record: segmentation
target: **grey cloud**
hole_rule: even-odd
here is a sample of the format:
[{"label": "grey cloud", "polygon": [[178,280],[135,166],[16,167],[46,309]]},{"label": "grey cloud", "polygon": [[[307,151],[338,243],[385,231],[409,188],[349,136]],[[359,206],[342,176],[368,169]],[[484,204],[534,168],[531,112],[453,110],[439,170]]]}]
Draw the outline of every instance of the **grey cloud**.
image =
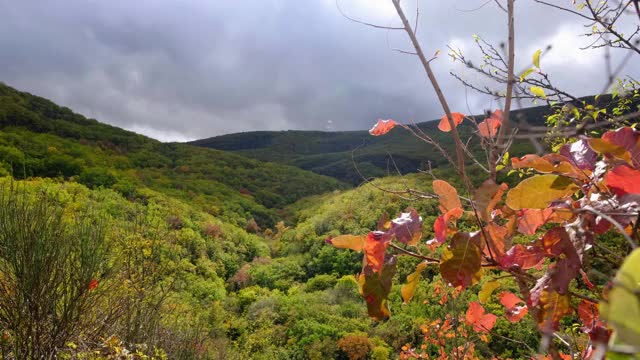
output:
[{"label": "grey cloud", "polygon": [[[50,98],[90,117],[166,140],[184,140],[241,131],[295,129],[326,129],[329,120],[335,130],[367,129],[377,118],[394,118],[404,121],[422,121],[440,117],[441,111],[416,57],[393,52],[390,47],[409,48],[404,34],[371,29],[348,21],[339,14],[331,0],[168,1],[148,0],[91,1],[87,0],[18,1],[0,0],[0,12],[6,15],[0,25],[0,80],[22,89]],[[495,43],[505,40],[506,18],[492,3],[472,13],[462,10],[476,8],[485,1],[421,1],[420,37],[428,54],[441,48],[442,54],[434,64],[445,92],[456,109],[478,111],[495,105],[491,99],[472,93],[465,94],[464,87],[446,74],[451,70],[466,73],[446,56],[446,44],[461,45],[471,58],[478,56],[471,35],[476,33]],[[542,47],[562,29],[577,35],[583,30],[578,20],[530,2],[517,2],[518,67],[526,66],[534,49]],[[599,72],[603,65],[598,54],[592,55],[596,60],[571,62],[578,50],[566,45],[552,50],[546,70],[564,87],[580,96],[599,91],[603,79],[585,76]],[[394,25],[397,20],[359,6],[355,0],[341,0],[342,7],[353,16]],[[631,62],[626,69],[638,69],[638,62]]]}]

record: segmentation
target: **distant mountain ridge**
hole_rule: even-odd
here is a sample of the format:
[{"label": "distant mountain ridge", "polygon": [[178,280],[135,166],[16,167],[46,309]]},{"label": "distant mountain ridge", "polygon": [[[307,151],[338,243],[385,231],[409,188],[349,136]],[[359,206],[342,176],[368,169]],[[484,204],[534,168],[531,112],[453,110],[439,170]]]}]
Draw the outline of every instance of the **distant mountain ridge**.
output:
[{"label": "distant mountain ridge", "polygon": [[[291,165],[320,174],[334,177],[342,181],[357,184],[363,180],[361,174],[366,177],[377,177],[390,174],[413,172],[428,167],[429,162],[432,167],[447,166],[446,160],[434,149],[405,130],[396,128],[386,135],[381,137],[370,136],[367,131],[324,132],[320,131],[260,131],[231,134],[193,141],[188,144],[233,152],[264,161],[271,161]],[[442,144],[447,149],[453,151],[450,135],[437,130],[438,119],[417,124],[420,129]],[[548,105],[515,111],[514,118],[525,117],[529,124],[544,125],[544,117],[549,111]],[[461,136],[466,139],[472,135],[474,129],[464,122],[459,128]],[[516,152],[523,153],[532,149],[527,144],[516,144]],[[472,151],[481,151],[477,143],[471,143]]]},{"label": "distant mountain ridge", "polygon": [[[366,130],[337,132],[309,131],[258,131],[231,134],[191,141],[192,145],[234,152],[251,158],[291,165],[320,174],[330,176],[353,185],[361,183],[364,177],[378,177],[391,174],[416,172],[420,169],[448,166],[446,159],[431,146],[425,143],[403,129],[396,128],[386,135],[379,137],[370,136]],[[545,117],[553,113],[550,106],[545,105],[521,109],[513,111],[511,118],[515,127],[524,120],[528,125],[545,126]],[[437,141],[450,153],[454,151],[451,135],[437,130],[438,119],[416,124],[420,129]],[[510,150],[511,155],[523,155],[534,151],[533,146],[526,141],[516,141]],[[589,104],[612,104],[612,95],[602,95],[598,97],[590,96],[579,99]],[[473,136],[475,129],[466,121],[459,126],[460,137],[465,141]],[[483,153],[477,141],[470,141],[470,150],[478,155]],[[482,119],[484,115],[474,115],[475,119]]]}]

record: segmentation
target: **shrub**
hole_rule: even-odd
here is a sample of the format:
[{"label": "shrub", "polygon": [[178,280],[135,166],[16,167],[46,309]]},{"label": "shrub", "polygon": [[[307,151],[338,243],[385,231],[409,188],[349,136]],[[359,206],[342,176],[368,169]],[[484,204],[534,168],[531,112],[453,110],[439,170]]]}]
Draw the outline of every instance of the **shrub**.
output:
[{"label": "shrub", "polygon": [[72,221],[63,217],[64,209],[57,204],[55,197],[42,192],[34,196],[12,185],[0,188],[0,275],[0,325],[8,330],[10,336],[9,347],[16,359],[55,358],[57,353],[69,340],[83,332],[86,337],[88,330],[81,325],[92,309],[105,257],[104,234],[100,221],[91,217],[87,210],[81,211]]}]

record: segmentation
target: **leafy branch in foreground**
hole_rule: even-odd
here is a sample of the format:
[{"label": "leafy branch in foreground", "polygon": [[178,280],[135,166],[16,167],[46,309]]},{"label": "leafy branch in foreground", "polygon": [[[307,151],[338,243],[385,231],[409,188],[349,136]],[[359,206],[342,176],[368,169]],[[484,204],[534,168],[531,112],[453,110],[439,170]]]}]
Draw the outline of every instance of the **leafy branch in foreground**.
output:
[{"label": "leafy branch in foreground", "polygon": [[[463,316],[456,300],[442,322],[434,321],[423,329],[425,342],[419,349],[410,343],[403,348],[402,358],[429,357],[467,359],[478,357],[477,346],[492,336],[505,337],[492,331],[500,314],[512,324],[531,319],[541,336],[537,352],[527,344],[531,357],[540,352],[553,359],[569,358],[601,359],[605,356],[640,356],[640,304],[637,278],[640,206],[640,133],[626,124],[637,120],[639,114],[614,93],[611,114],[606,106],[588,104],[555,86],[540,66],[541,49],[532,56],[533,65],[516,75],[514,69],[514,0],[507,0],[508,46],[506,58],[497,48],[476,36],[476,43],[485,57],[482,66],[474,66],[459,50],[451,49],[451,56],[500,86],[506,85],[505,92],[478,87],[453,74],[466,86],[493,97],[505,99],[504,107],[488,114],[482,122],[450,110],[411,27],[398,0],[392,0],[393,4],[445,112],[438,129],[453,134],[457,154],[464,153],[490,175],[483,183],[472,186],[459,155],[455,162],[443,151],[459,174],[462,192],[446,181],[434,179],[431,192],[420,192],[420,199],[438,199],[440,213],[432,226],[433,238],[420,247],[422,219],[415,210],[409,209],[391,222],[382,217],[376,230],[365,236],[343,235],[327,241],[335,246],[364,252],[363,268],[359,278],[360,291],[373,318],[383,320],[390,317],[389,298],[398,256],[410,256],[422,260],[401,290],[404,303],[410,301],[425,268],[437,265],[440,276],[451,291],[444,292],[439,304],[447,304],[448,294],[454,299],[465,290],[474,290],[479,284],[478,302],[470,301]],[[543,146],[537,141],[548,133],[548,129],[532,134],[518,134],[508,129],[511,99],[529,99],[561,102],[560,110],[570,117],[569,126],[556,113],[554,133],[564,134],[564,139],[555,142],[554,152],[542,155]],[[584,18],[599,24],[594,33],[605,46],[636,50],[631,40],[638,31],[625,38],[613,27],[630,3],[611,8],[607,0],[595,5],[587,1],[578,5],[577,14],[585,8],[590,12]],[[487,155],[486,167],[473,157],[459,139],[456,127],[467,119],[472,123]],[[519,136],[530,139],[540,154],[509,159],[508,149],[512,139]],[[596,280],[586,271],[602,250],[614,257],[604,258],[609,269],[620,268],[614,280],[609,273]],[[379,121],[370,132],[374,136],[384,135],[398,124],[393,120]],[[499,182],[497,172],[506,170],[522,179],[508,184]],[[431,137],[412,127],[399,125],[430,144],[438,145]],[[502,306],[502,310],[487,306],[497,288],[509,289],[496,294]],[[630,79],[626,83],[636,96],[637,81]],[[607,41],[606,34],[617,37],[619,41]],[[609,82],[617,73],[608,68]],[[417,191],[408,189],[400,194],[414,195]],[[620,127],[603,133],[603,128]]]}]

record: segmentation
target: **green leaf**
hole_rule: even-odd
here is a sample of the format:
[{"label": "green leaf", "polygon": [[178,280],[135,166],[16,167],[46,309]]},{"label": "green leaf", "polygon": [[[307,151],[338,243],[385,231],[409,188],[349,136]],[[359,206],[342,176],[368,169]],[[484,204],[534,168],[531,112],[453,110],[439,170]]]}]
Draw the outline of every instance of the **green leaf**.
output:
[{"label": "green leaf", "polygon": [[388,297],[391,290],[392,280],[396,272],[396,265],[397,261],[395,256],[389,255],[385,257],[385,261],[381,272],[375,272],[366,265],[358,279],[361,294],[364,298],[367,304],[367,308],[369,316],[378,320],[383,320],[389,318],[390,314],[388,303]]},{"label": "green leaf", "polygon": [[640,299],[637,294],[640,293],[640,249],[636,249],[626,258],[618,272],[613,283],[614,285],[610,292],[608,301],[602,301],[599,306],[602,318],[608,321],[615,331],[615,337],[619,343],[634,345],[640,344]]},{"label": "green leaf", "polygon": [[540,59],[541,51],[539,48],[533,55],[533,64],[536,68],[540,68]]},{"label": "green leaf", "polygon": [[401,287],[401,293],[404,303],[407,304],[411,300],[414,295],[417,285],[421,277],[421,273],[427,265],[427,262],[422,262],[417,265],[415,272],[407,276],[407,283]]},{"label": "green leaf", "polygon": [[507,193],[506,203],[511,209],[518,210],[525,208],[540,209],[544,209],[553,201],[567,197],[576,192],[579,188],[571,179],[564,176],[549,174],[535,176],[525,179]]},{"label": "green leaf", "polygon": [[520,78],[520,82],[521,82],[529,75],[535,71],[535,68],[530,68],[521,73]]},{"label": "green leaf", "polygon": [[546,99],[546,95],[543,88],[536,86],[531,86],[529,89],[532,94],[536,96],[541,98]]}]

